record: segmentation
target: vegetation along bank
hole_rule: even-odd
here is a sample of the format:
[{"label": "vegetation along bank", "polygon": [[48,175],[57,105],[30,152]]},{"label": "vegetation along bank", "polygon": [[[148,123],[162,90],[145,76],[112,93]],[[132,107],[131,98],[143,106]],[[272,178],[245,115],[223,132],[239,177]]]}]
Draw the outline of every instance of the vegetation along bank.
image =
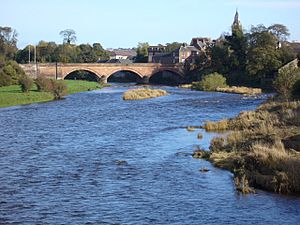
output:
[{"label": "vegetation along bank", "polygon": [[54,99],[58,99],[62,97],[67,94],[71,94],[101,88],[101,85],[96,82],[92,82],[75,80],[65,80],[63,81],[58,81],[54,84],[56,84],[56,90],[50,91],[52,90],[41,90],[38,85],[34,83],[27,92],[23,92],[20,85],[12,85],[8,86],[0,87],[0,107],[6,107],[24,104],[29,104],[33,103],[50,101]]}]

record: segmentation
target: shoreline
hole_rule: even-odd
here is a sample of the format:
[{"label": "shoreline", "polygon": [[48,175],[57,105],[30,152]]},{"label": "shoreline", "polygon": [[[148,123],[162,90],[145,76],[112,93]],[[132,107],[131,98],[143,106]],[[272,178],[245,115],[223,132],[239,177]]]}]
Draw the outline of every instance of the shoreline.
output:
[{"label": "shoreline", "polygon": [[[31,104],[36,103],[42,103],[52,101],[54,100],[52,94],[48,92],[38,92],[35,84],[32,89],[27,93],[23,93],[19,85],[12,85],[8,86],[0,87],[0,108],[4,108],[14,106]],[[64,80],[64,82],[67,86],[67,95],[93,90],[100,89],[103,87],[96,82],[83,81],[75,80]]]},{"label": "shoreline", "polygon": [[282,194],[300,195],[300,189],[300,101],[285,102],[271,101],[267,101],[258,106],[256,110],[242,112],[237,116],[231,119],[227,119],[216,122],[208,122],[203,126],[207,132],[218,132],[231,131],[227,135],[213,138],[210,144],[209,151],[199,149],[194,152],[193,157],[204,159],[210,162],[213,166],[230,171],[234,174],[234,178],[236,189],[244,194],[253,193],[255,188],[277,193]]}]

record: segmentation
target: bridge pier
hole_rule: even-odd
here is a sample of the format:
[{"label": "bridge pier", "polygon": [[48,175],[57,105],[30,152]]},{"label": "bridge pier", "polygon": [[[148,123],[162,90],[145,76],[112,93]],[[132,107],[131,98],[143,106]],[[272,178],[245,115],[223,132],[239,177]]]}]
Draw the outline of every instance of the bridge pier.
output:
[{"label": "bridge pier", "polygon": [[143,76],[141,79],[141,83],[144,84],[149,84],[149,81],[150,77],[148,76]]},{"label": "bridge pier", "polygon": [[103,77],[100,77],[100,82],[104,84],[107,84],[107,79],[109,79],[105,76],[101,76]]}]

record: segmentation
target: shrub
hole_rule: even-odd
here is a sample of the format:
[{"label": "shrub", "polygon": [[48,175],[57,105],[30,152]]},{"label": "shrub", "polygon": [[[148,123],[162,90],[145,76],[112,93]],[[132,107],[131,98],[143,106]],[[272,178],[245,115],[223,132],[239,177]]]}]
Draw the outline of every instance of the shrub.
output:
[{"label": "shrub", "polygon": [[6,86],[14,84],[18,84],[21,77],[25,75],[25,73],[21,67],[14,61],[10,61],[6,62],[3,58],[0,58],[0,67],[3,67],[0,73],[0,86]]},{"label": "shrub", "polygon": [[8,61],[7,65],[10,65],[16,72],[18,78],[21,78],[19,77],[25,75],[25,74],[24,70],[20,67],[18,63],[15,61],[9,60],[11,61]]},{"label": "shrub", "polygon": [[64,95],[65,97],[67,90],[67,86],[61,81],[51,80],[51,91],[53,95],[55,100],[58,100],[63,98]]},{"label": "shrub", "polygon": [[5,65],[3,68],[3,72],[9,76],[10,76],[11,79],[14,85],[15,84],[19,81],[18,80],[17,73],[14,68],[10,65]]},{"label": "shrub", "polygon": [[281,97],[285,100],[289,100],[292,94],[293,88],[295,84],[299,79],[300,81],[300,73],[298,67],[297,69],[294,65],[290,65],[286,67],[284,67],[281,69],[280,70],[277,77],[273,83],[274,87],[277,91],[280,96]]},{"label": "shrub", "polygon": [[209,149],[213,152],[217,152],[223,150],[223,149],[225,145],[225,139],[222,137],[214,137],[211,141]]},{"label": "shrub", "polygon": [[0,71],[0,87],[4,86],[8,86],[12,84],[12,80],[10,76],[5,73],[1,70]]},{"label": "shrub", "polygon": [[204,76],[200,82],[193,82],[192,85],[192,89],[203,91],[214,91],[218,88],[222,88],[227,87],[226,80],[226,78],[220,74],[216,73],[214,73]]},{"label": "shrub", "polygon": [[39,92],[50,92],[52,88],[52,85],[51,80],[43,76],[41,76],[35,79],[35,83]]},{"label": "shrub", "polygon": [[33,84],[33,80],[27,76],[22,76],[19,80],[19,85],[20,83],[22,92],[27,92],[25,93],[29,92],[29,91],[31,88]]}]

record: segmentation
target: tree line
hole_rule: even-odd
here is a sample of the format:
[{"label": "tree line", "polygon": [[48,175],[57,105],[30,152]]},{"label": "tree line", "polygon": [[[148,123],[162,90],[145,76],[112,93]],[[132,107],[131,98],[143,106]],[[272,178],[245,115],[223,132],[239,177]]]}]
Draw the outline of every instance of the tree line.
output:
[{"label": "tree line", "polygon": [[192,80],[198,80],[203,76],[215,72],[222,74],[226,77],[229,84],[234,85],[259,86],[266,85],[268,79],[272,80],[280,67],[296,58],[296,54],[290,47],[286,41],[290,34],[286,26],[280,24],[276,24],[268,27],[262,25],[254,26],[247,32],[244,31],[241,26],[232,27],[232,31],[231,34],[225,34],[220,37],[213,46],[208,47],[207,51],[201,53],[195,65],[185,65],[187,72]]},{"label": "tree line", "polygon": [[[225,76],[228,84],[233,85],[258,86],[266,85],[268,78],[272,80],[278,69],[296,57],[296,55],[286,41],[289,35],[288,28],[280,24],[276,24],[268,27],[262,25],[254,26],[248,31],[244,31],[241,26],[233,26],[230,34],[224,34],[216,41],[214,45],[208,46],[206,51],[202,51],[196,60],[195,64],[189,64],[188,60],[184,65],[187,81],[199,81],[205,75],[216,72]],[[40,41],[36,47],[36,60],[40,63],[56,62],[69,63],[88,63],[95,62],[100,59],[104,60],[109,58],[109,52],[103,49],[100,43],[76,45],[76,32],[70,29],[59,32],[63,39],[63,44],[57,44],[53,42]],[[35,57],[34,52],[34,46],[29,45],[22,49],[17,49],[17,32],[13,29],[9,27],[0,27],[0,86],[13,84],[17,84],[19,79],[24,73],[17,63],[28,63],[30,57],[32,62]],[[148,50],[149,45],[146,41],[145,43],[139,43],[135,50],[137,51],[136,62],[147,62]],[[166,43],[166,52],[170,52],[175,49],[181,46],[180,42]]]}]

